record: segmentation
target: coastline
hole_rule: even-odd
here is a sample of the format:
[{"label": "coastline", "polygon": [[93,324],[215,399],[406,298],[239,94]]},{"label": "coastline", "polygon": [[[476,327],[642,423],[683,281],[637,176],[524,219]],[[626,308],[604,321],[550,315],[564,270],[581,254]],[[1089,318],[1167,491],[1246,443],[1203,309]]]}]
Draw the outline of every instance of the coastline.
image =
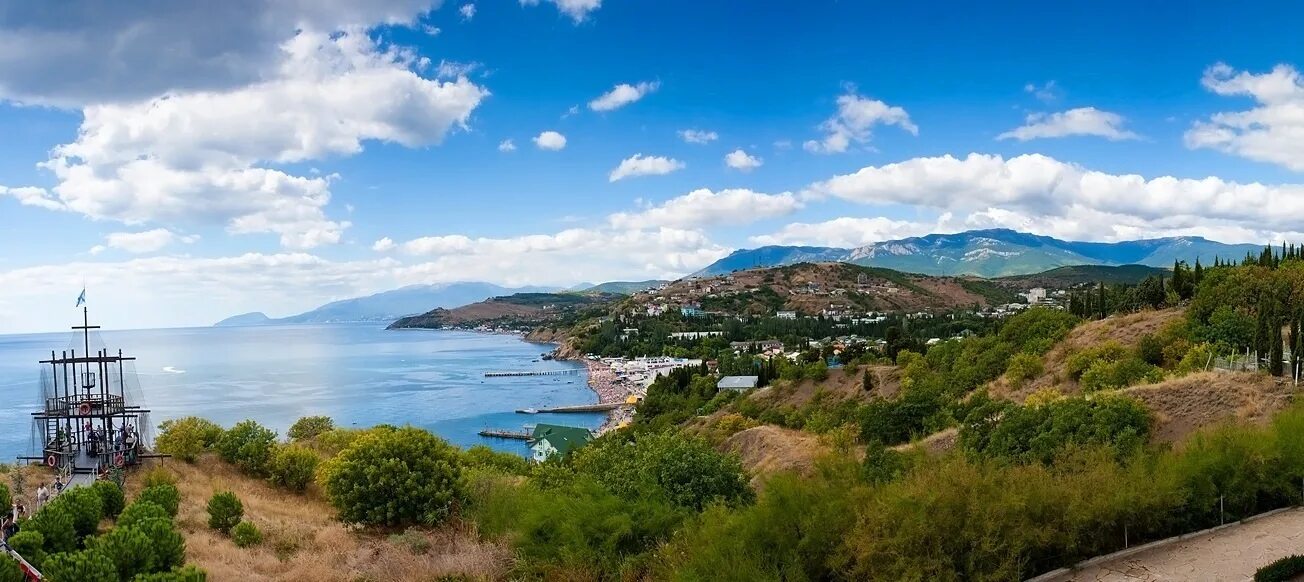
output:
[{"label": "coastline", "polygon": [[[586,358],[582,360],[587,369],[588,375],[588,385],[599,396],[599,404],[624,403],[629,395],[629,391],[616,382],[616,376],[609,366],[604,365],[601,361],[594,361]],[[622,407],[608,412],[607,419],[595,433],[601,435],[618,427],[625,421],[632,419],[632,410]]]}]

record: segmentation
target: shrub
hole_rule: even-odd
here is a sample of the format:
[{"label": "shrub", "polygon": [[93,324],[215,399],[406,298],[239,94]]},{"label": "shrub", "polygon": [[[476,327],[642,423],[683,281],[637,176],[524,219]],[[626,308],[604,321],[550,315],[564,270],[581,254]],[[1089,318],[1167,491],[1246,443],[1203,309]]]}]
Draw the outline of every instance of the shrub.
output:
[{"label": "shrub", "polygon": [[515,475],[525,475],[529,473],[530,467],[529,462],[523,457],[519,455],[505,452],[496,451],[489,447],[482,445],[475,445],[466,450],[463,454],[463,465],[469,467],[492,469],[503,473]]},{"label": "shrub", "polygon": [[1010,360],[1007,367],[1006,374],[1012,384],[1016,386],[1021,386],[1026,382],[1040,376],[1044,371],[1042,360],[1039,356],[1027,353],[1020,353],[1014,355]]},{"label": "shrub", "polygon": [[1119,389],[1138,384],[1151,383],[1161,381],[1163,377],[1162,371],[1134,356],[1130,356],[1119,360],[1111,362],[1101,360],[1093,363],[1081,377],[1080,383],[1083,390],[1089,392],[1101,390]]},{"label": "shrub", "polygon": [[118,582],[119,578],[115,565],[106,555],[94,550],[85,550],[76,552],[67,552],[50,555],[43,565],[43,577],[50,582]]},{"label": "shrub", "polygon": [[1099,362],[1111,363],[1125,358],[1130,355],[1129,350],[1114,340],[1109,340],[1098,345],[1084,349],[1071,355],[1066,361],[1066,370],[1071,378],[1077,380],[1081,378],[1091,366]]},{"label": "shrub", "polygon": [[980,457],[1013,459],[1022,462],[1038,461],[1049,464],[1064,450],[1071,447],[1107,446],[1121,458],[1135,451],[1145,443],[1149,435],[1151,420],[1148,410],[1137,401],[1123,397],[1098,397],[1090,400],[1083,398],[1065,398],[1034,406],[1018,406],[1006,402],[986,401],[976,406],[966,418],[958,439],[964,450]]},{"label": "shrub", "polygon": [[183,537],[176,530],[172,521],[162,518],[149,518],[132,527],[146,536],[151,541],[154,560],[153,565],[154,570],[165,571],[179,566],[184,562],[185,544]]},{"label": "shrub", "polygon": [[232,538],[235,544],[239,547],[244,548],[262,543],[262,535],[258,528],[253,524],[247,521],[240,521],[231,531]]},{"label": "shrub", "polygon": [[94,540],[90,547],[108,557],[114,564],[121,579],[129,580],[137,574],[153,571],[154,559],[153,541],[135,527],[116,527]]},{"label": "shrub", "polygon": [[76,547],[78,538],[74,524],[74,519],[71,511],[67,505],[50,501],[35,514],[31,517],[23,527],[25,531],[38,532],[43,537],[44,543],[43,548],[47,554],[73,551]]},{"label": "shrub", "polygon": [[46,554],[44,550],[45,540],[43,535],[32,527],[25,525],[21,530],[9,538],[7,542],[11,549],[17,552],[39,570]]},{"label": "shrub", "polygon": [[165,510],[169,517],[175,517],[179,509],[180,495],[178,488],[174,485],[168,484],[160,484],[147,487],[140,492],[136,499],[137,502],[141,501],[152,502]]},{"label": "shrub", "polygon": [[17,561],[6,555],[0,555],[0,582],[26,582],[26,577]]},{"label": "shrub", "polygon": [[158,451],[192,464],[200,454],[213,447],[223,435],[223,429],[217,424],[202,418],[192,416],[165,421],[159,425],[160,433],[155,441],[155,447]]},{"label": "shrub", "polygon": [[243,516],[243,505],[233,491],[217,492],[209,500],[207,506],[209,517],[208,523],[210,528],[225,533],[229,533],[233,527],[240,523]]},{"label": "shrub", "polygon": [[449,515],[454,504],[463,497],[460,453],[443,440],[421,429],[407,427],[399,429],[372,430],[357,440],[328,463],[323,472],[323,487],[343,522],[394,526],[416,524],[435,525]]},{"label": "shrub", "polygon": [[91,486],[91,490],[98,494],[101,500],[104,517],[116,518],[125,507],[125,498],[122,488],[117,484],[112,481],[104,480],[98,480]]},{"label": "shrub", "polygon": [[276,433],[252,420],[246,420],[237,424],[223,434],[217,443],[216,447],[221,457],[228,462],[234,464],[242,470],[253,475],[260,476],[266,475],[267,466],[276,440]]},{"label": "shrub", "polygon": [[206,573],[201,569],[192,565],[186,565],[186,566],[175,568],[168,572],[162,572],[143,575],[139,575],[130,582],[205,582],[207,579]]},{"label": "shrub", "polygon": [[66,490],[50,503],[54,505],[60,505],[67,508],[72,519],[75,532],[80,537],[91,535],[97,531],[99,522],[103,519],[103,504],[99,494],[89,488],[80,487]]},{"label": "shrub", "polygon": [[160,466],[151,469],[145,473],[142,479],[142,487],[147,488],[159,485],[176,485],[177,481],[175,474]]},{"label": "shrub", "polygon": [[288,437],[293,440],[305,440],[312,439],[323,433],[334,429],[333,421],[330,417],[324,416],[307,416],[298,419],[290,428],[287,433]]},{"label": "shrub", "polygon": [[700,509],[709,503],[720,502],[732,505],[749,502],[754,494],[736,456],[726,455],[716,451],[704,439],[673,432],[638,435],[628,442],[614,436],[598,440],[575,452],[572,463],[579,474],[588,476],[614,493],[627,499],[635,499],[650,495],[660,495],[675,505]]},{"label": "shrub", "polygon": [[433,545],[429,537],[420,531],[413,529],[408,529],[402,533],[389,536],[389,541],[396,545],[402,546],[409,550],[412,554],[419,555],[425,554],[429,552]]},{"label": "shrub", "polygon": [[301,445],[294,444],[283,446],[278,446],[273,453],[268,464],[268,471],[271,482],[296,492],[301,492],[305,491],[314,478],[320,460],[317,453]]},{"label": "shrub", "polygon": [[1304,575],[1304,555],[1291,555],[1277,560],[1257,570],[1254,577],[1254,582],[1288,582]]},{"label": "shrub", "polygon": [[4,483],[0,483],[0,508],[11,508],[13,503],[12,496],[8,485]]},{"label": "shrub", "polygon": [[116,523],[117,527],[130,527],[138,525],[144,521],[152,519],[160,519],[169,520],[169,515],[166,510],[155,502],[147,500],[142,500],[138,499],[127,506],[118,517]]}]

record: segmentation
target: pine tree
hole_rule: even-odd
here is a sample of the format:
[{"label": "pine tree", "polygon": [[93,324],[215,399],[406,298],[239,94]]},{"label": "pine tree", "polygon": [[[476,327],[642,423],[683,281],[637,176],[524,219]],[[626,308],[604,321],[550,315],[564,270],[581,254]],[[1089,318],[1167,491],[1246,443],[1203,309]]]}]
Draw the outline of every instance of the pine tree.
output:
[{"label": "pine tree", "polygon": [[1102,281],[1099,285],[1099,302],[1098,309],[1099,318],[1103,319],[1107,317],[1107,308],[1106,291],[1104,282]]},{"label": "pine tree", "polygon": [[1200,262],[1198,257],[1195,262],[1192,278],[1192,284],[1193,288],[1198,286],[1203,277],[1203,269]]}]

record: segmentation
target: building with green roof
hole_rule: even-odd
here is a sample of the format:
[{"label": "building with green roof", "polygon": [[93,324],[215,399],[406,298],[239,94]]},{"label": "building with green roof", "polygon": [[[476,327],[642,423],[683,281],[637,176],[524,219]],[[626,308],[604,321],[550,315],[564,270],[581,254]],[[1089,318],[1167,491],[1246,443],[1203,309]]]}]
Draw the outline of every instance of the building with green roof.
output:
[{"label": "building with green roof", "polygon": [[555,455],[564,455],[585,445],[594,438],[593,432],[586,428],[573,427],[547,424],[537,424],[529,441],[532,457],[535,462],[543,462]]}]

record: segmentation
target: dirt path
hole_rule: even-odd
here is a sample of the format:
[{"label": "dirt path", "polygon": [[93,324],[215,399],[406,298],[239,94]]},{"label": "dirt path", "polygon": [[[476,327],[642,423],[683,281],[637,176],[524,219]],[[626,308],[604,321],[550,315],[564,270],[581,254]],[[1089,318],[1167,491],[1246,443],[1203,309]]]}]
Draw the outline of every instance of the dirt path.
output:
[{"label": "dirt path", "polygon": [[1297,508],[1256,520],[1100,564],[1054,579],[1058,581],[1101,581],[1120,582],[1143,581],[1217,581],[1250,580],[1258,568],[1284,556],[1304,553],[1304,508]]}]

